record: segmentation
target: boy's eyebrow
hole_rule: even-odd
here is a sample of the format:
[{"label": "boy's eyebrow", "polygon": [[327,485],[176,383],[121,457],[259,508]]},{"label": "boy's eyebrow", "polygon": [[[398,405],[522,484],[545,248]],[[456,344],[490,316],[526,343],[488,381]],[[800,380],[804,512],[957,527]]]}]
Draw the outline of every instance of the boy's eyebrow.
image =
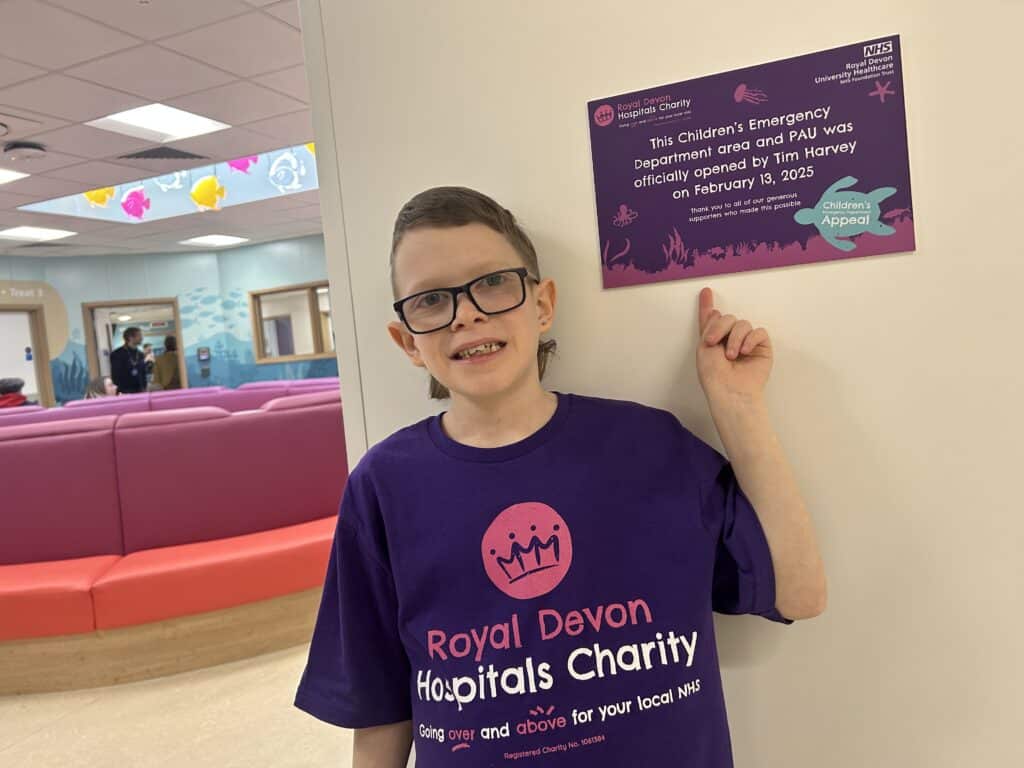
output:
[{"label": "boy's eyebrow", "polygon": [[[463,284],[465,280],[457,282],[439,280],[425,280],[417,281],[412,284],[404,295],[408,296],[423,291],[449,287]],[[490,266],[483,266],[468,279],[474,279],[480,276],[505,269],[514,269],[523,265],[519,264],[506,264],[503,259],[501,263],[495,262]]]}]

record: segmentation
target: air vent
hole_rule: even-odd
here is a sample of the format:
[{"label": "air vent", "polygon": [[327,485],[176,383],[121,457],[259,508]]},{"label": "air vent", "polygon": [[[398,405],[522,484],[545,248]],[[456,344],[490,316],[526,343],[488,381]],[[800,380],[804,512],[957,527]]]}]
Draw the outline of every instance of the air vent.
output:
[{"label": "air vent", "polygon": [[57,249],[81,247],[82,246],[70,243],[48,242],[42,242],[28,243],[17,246],[10,250],[44,249]]},{"label": "air vent", "polygon": [[137,159],[160,160],[204,160],[209,159],[208,157],[187,152],[170,147],[156,147],[154,148],[130,154],[119,156],[119,159]]}]

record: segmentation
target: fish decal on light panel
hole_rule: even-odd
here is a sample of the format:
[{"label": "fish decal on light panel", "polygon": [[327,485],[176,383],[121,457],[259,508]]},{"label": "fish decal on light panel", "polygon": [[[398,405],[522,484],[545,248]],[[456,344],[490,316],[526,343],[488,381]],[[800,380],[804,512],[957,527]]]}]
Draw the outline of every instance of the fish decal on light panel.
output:
[{"label": "fish decal on light panel", "polygon": [[184,189],[187,171],[178,171],[169,174],[154,178],[154,182],[162,192]]},{"label": "fish decal on light panel", "polygon": [[303,189],[302,177],[306,175],[306,168],[304,163],[295,156],[291,150],[287,150],[276,158],[270,168],[268,176],[270,183],[282,194],[288,194]]},{"label": "fish decal on light panel", "polygon": [[116,187],[105,187],[87,191],[81,194],[89,203],[91,207],[106,208],[109,202],[116,194]]},{"label": "fish decal on light panel", "polygon": [[228,161],[227,164],[233,171],[237,171],[248,175],[250,167],[258,163],[259,159],[259,156],[245,156]]},{"label": "fish decal on light panel", "polygon": [[219,210],[219,201],[225,198],[226,190],[215,175],[208,175],[195,182],[190,193],[193,202],[202,210]]},{"label": "fish decal on light panel", "polygon": [[150,209],[151,205],[151,200],[146,196],[144,188],[141,184],[128,190],[123,196],[121,200],[121,207],[126,215],[137,220],[142,220],[146,211]]}]

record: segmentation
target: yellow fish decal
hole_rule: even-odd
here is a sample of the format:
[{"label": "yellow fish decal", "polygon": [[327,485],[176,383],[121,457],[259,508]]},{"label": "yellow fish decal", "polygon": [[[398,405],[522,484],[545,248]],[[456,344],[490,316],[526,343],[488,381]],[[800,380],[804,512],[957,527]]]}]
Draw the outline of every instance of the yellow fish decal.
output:
[{"label": "yellow fish decal", "polygon": [[315,149],[315,142],[311,142],[306,144],[305,143],[305,148],[315,157],[316,154]]},{"label": "yellow fish decal", "polygon": [[202,210],[219,210],[219,200],[225,197],[226,191],[214,174],[200,179],[192,186],[190,195],[195,204]]},{"label": "yellow fish decal", "polygon": [[87,191],[82,194],[92,207],[106,208],[109,202],[116,194],[116,187],[107,187],[105,188],[99,188]]}]

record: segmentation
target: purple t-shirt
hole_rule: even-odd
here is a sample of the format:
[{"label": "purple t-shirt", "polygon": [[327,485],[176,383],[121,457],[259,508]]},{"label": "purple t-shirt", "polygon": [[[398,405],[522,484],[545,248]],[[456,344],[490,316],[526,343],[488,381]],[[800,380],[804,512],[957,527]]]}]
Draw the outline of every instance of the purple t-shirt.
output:
[{"label": "purple t-shirt", "polygon": [[556,413],[538,432],[515,444],[489,449],[469,447],[449,439],[436,416],[399,431],[370,450],[348,478],[307,666],[296,696],[296,706],[329,723],[356,729],[412,719],[419,768],[507,765],[724,768],[733,764],[711,612],[756,614],[778,621],[771,554],[757,517],[724,457],[685,429],[671,413],[633,403],[559,393]]}]

